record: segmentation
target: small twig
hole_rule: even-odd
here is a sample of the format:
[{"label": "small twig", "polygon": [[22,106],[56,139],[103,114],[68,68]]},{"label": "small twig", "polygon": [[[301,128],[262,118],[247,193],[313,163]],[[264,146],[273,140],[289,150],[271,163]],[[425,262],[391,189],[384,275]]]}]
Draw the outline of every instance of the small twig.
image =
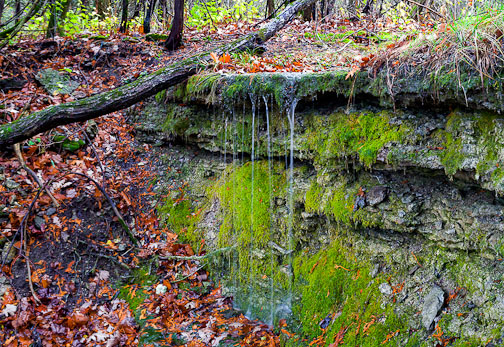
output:
[{"label": "small twig", "polygon": [[205,8],[207,12],[209,17],[212,24],[212,25],[216,31],[218,30],[214,22],[210,12],[205,1],[201,2],[203,3]]},{"label": "small twig", "polygon": [[237,246],[229,246],[231,247],[226,247],[218,249],[215,250],[207,254],[200,256],[195,255],[191,256],[177,256],[173,255],[169,256],[159,256],[160,261],[161,260],[203,260],[211,257],[219,253],[225,252],[233,249]]},{"label": "small twig", "polygon": [[100,167],[102,171],[102,186],[105,190],[106,188],[105,169],[99,156],[93,143],[89,137],[85,129],[81,126],[80,127],[80,128],[86,138],[87,141],[91,147],[93,153],[98,162]]},{"label": "small twig", "polygon": [[122,262],[115,258],[115,257],[103,254],[93,253],[95,252],[90,252],[86,251],[89,255],[93,255],[97,257],[100,257],[108,259],[114,262],[119,265],[128,270],[131,270],[131,268],[126,264]]},{"label": "small twig", "polygon": [[[34,180],[38,185],[41,189],[44,185],[44,184],[39,178],[34,171],[29,168],[26,163],[20,149],[20,144],[18,143],[14,145],[14,148],[16,155],[24,170],[27,171]],[[60,205],[56,199],[54,197],[47,186],[44,189],[45,191],[51,199],[52,201],[56,206],[56,207],[60,207]]]},{"label": "small twig", "polygon": [[27,267],[27,274],[29,285],[30,290],[33,297],[37,304],[41,304],[41,302],[36,293],[34,289],[31,277],[31,270],[30,261],[27,255],[25,254],[24,256]]},{"label": "small twig", "polygon": [[177,283],[182,281],[188,278],[189,278],[195,274],[206,266],[206,264],[203,264],[203,265],[199,267],[194,271],[188,275],[181,278],[177,280],[169,282],[172,283]]},{"label": "small twig", "polygon": [[99,183],[92,178],[82,173],[74,172],[70,172],[66,174],[71,174],[78,175],[82,177],[86,178],[94,184],[100,191],[104,196],[111,206],[115,214],[119,221],[119,222],[127,234],[132,242],[136,245],[138,245],[138,241],[132,232],[119,211],[118,210],[115,204],[108,194],[106,192],[100,185]]},{"label": "small twig", "polygon": [[255,28],[257,26],[274,17],[279,10],[281,8],[285,5],[289,3],[291,1],[289,0],[285,0],[282,4],[275,9],[272,14],[271,14],[266,18],[256,23],[251,27]]},{"label": "small twig", "polygon": [[433,9],[426,5],[425,5],[413,0],[406,0],[406,1],[414,4],[423,8],[424,8],[429,11],[446,20],[446,17],[437,11]]},{"label": "small twig", "polygon": [[42,191],[49,183],[53,181],[54,180],[49,180],[45,185],[39,189],[36,195],[32,201],[29,207],[27,212],[24,216],[22,220],[18,229],[12,239],[8,248],[5,256],[2,260],[2,264],[1,265],[2,271],[6,261],[15,242],[16,238],[20,233],[21,235],[21,240],[23,239],[24,231],[24,230],[26,226],[27,220],[39,196]]}]

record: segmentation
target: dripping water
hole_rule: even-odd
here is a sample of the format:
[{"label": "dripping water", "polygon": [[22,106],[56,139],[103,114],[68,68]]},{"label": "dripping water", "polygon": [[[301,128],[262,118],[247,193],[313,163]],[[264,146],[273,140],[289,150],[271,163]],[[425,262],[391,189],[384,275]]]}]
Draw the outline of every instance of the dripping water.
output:
[{"label": "dripping water", "polygon": [[228,119],[227,114],[225,118],[224,143],[223,147],[224,151],[224,165],[226,165],[227,161],[227,141],[228,123]]},{"label": "dripping water", "polygon": [[[254,232],[254,200],[255,178],[255,123],[256,103],[255,96],[250,93],[250,97],[252,108],[252,116],[251,139],[251,202],[250,225],[250,232],[252,236]],[[249,245],[249,257],[252,258],[253,242],[254,238],[252,238]],[[247,310],[246,316],[251,317],[251,312],[250,310],[252,305],[249,303]],[[254,279],[250,277],[249,282],[254,284]],[[252,274],[251,268],[248,273]],[[250,263],[252,263],[252,259],[250,259]]]},{"label": "dripping water", "polygon": [[[273,193],[272,174],[271,151],[271,144],[270,125],[268,103],[268,98],[263,95],[263,98],[265,106],[266,121],[267,143],[268,167],[269,189],[270,211],[269,239],[273,240],[272,222],[273,220]],[[273,281],[274,275],[274,262],[272,246],[270,246],[270,312],[270,322],[267,323],[272,326],[274,323],[274,285]]]},{"label": "dripping water", "polygon": [[[232,111],[232,132],[233,136],[232,141],[232,150],[233,152],[232,157],[231,170],[230,174],[232,175],[232,198],[233,204],[232,208],[231,227],[234,234],[234,229],[236,214],[236,178],[234,172],[235,172],[236,164],[235,162],[238,158],[236,149],[237,143],[237,131],[236,110],[233,104]],[[233,267],[237,267],[234,269],[232,269],[232,273],[239,271],[238,256],[236,252],[232,252],[233,260]],[[232,278],[234,288],[237,288],[238,284],[237,276],[233,276],[233,280]]]},{"label": "dripping water", "polygon": [[245,143],[245,119],[246,109],[245,102],[243,102],[242,122],[242,134],[241,134],[242,144],[241,153],[242,151],[241,161],[243,165],[244,163]]},{"label": "dripping water", "polygon": [[[290,128],[289,136],[290,148],[289,172],[289,176],[288,203],[288,241],[287,245],[288,247],[289,261],[288,259],[289,272],[292,272],[292,268],[293,240],[293,228],[294,206],[294,143],[295,121],[295,109],[298,103],[298,99],[294,98],[291,105],[290,109],[288,113],[288,120]],[[289,309],[292,307],[292,279],[289,282],[289,291],[288,295],[287,302]]]}]

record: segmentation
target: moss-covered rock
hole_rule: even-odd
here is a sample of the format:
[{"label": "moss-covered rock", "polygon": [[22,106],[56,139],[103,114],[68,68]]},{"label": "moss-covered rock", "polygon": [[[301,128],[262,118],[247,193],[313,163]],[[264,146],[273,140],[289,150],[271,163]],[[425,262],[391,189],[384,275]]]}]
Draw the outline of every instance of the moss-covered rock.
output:
[{"label": "moss-covered rock", "polygon": [[[431,346],[449,341],[454,345],[481,345],[490,340],[499,343],[504,322],[504,289],[501,285],[504,251],[503,192],[504,129],[497,94],[487,103],[477,98],[481,90],[473,75],[464,75],[467,104],[479,110],[464,108],[465,99],[447,72],[431,78],[409,81],[398,78],[392,87],[379,78],[371,81],[362,73],[350,79],[343,73],[311,74],[263,74],[231,76],[213,74],[193,77],[186,84],[160,94],[151,106],[150,117],[140,118],[138,130],[155,138],[196,146],[197,150],[177,147],[165,151],[170,154],[169,163],[177,163],[178,181],[188,182],[181,194],[169,197],[159,210],[168,226],[199,247],[203,238],[209,250],[232,247],[233,251],[210,261],[212,276],[221,282],[223,290],[234,297],[236,305],[252,316],[273,324],[286,317],[293,335],[285,344],[293,346],[306,346],[315,338],[322,338],[327,345],[340,340],[349,345],[372,346],[380,345]],[[434,331],[427,331],[421,322],[426,294],[435,286],[442,288],[446,300],[435,318]],[[289,185],[288,161],[292,138],[294,148],[293,187]],[[433,95],[442,107],[413,104]],[[289,114],[298,103],[293,121],[294,133],[290,133]],[[368,96],[365,102],[348,105],[348,96],[354,100]],[[491,94],[501,87],[488,85]],[[407,107],[392,109],[393,102]]]}]

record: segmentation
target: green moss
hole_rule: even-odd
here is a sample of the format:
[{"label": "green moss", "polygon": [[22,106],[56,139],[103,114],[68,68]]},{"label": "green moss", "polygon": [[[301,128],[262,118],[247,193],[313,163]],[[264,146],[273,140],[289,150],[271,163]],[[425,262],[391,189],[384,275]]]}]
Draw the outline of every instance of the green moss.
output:
[{"label": "green moss", "polygon": [[163,103],[166,98],[167,91],[165,90],[164,90],[160,92],[155,95],[155,98],[156,102],[161,103]]},{"label": "green moss", "polygon": [[203,207],[198,208],[194,206],[192,202],[182,193],[181,195],[167,198],[162,206],[158,208],[158,212],[162,224],[167,226],[178,235],[180,240],[184,242],[188,242],[193,245],[198,245],[201,237],[197,229],[197,225],[200,220]]},{"label": "green moss", "polygon": [[305,210],[310,213],[315,212],[320,212],[320,205],[323,198],[323,195],[324,191],[322,187],[318,185],[318,183],[314,180],[313,180],[306,194],[305,199]]},{"label": "green moss", "polygon": [[360,226],[367,228],[370,227],[377,227],[381,226],[383,222],[380,213],[371,213],[365,209],[358,209],[354,208],[355,201],[358,197],[360,189],[366,188],[370,188],[374,183],[363,180],[357,181],[349,184],[345,178],[341,176],[336,179],[337,183],[332,183],[327,187],[322,187],[314,180],[305,195],[305,211],[312,213],[322,213],[333,218],[339,224],[354,228]]},{"label": "green moss", "polygon": [[446,124],[446,129],[440,135],[443,139],[443,144],[444,150],[439,152],[440,158],[447,174],[452,176],[459,170],[462,165],[464,158],[462,138],[459,135],[459,129],[464,119],[464,115],[458,112],[454,112],[448,116],[448,120]]},{"label": "green moss", "polygon": [[168,37],[168,35],[155,33],[150,33],[146,35],[145,38],[148,41],[165,41]]},{"label": "green moss", "polygon": [[191,98],[196,96],[197,97],[205,96],[208,103],[215,103],[217,99],[216,90],[217,87],[220,83],[222,76],[217,74],[209,75],[195,75],[189,78],[186,85],[186,92],[184,93],[188,102]]},{"label": "green moss", "polygon": [[[395,345],[408,334],[408,319],[395,315],[392,304],[383,304],[383,298],[377,286],[386,281],[383,277],[370,278],[370,264],[363,259],[359,259],[352,248],[344,242],[344,238],[336,238],[328,248],[310,257],[303,254],[297,257],[294,262],[294,268],[295,276],[299,282],[300,293],[302,297],[299,303],[295,306],[294,311],[303,323],[302,333],[311,337],[317,336],[323,333],[318,323],[328,316],[332,316],[334,320],[328,327],[326,335],[326,345],[332,343],[337,335],[342,329],[347,331],[344,335],[344,344],[354,346],[379,346],[391,332],[400,331],[389,343]],[[364,325],[372,322],[365,331]]]},{"label": "green moss", "polygon": [[85,145],[85,142],[81,139],[74,140],[70,140],[67,135],[54,135],[52,140],[56,143],[60,144],[62,149],[73,152],[81,148]]},{"label": "green moss", "polygon": [[353,113],[349,115],[342,113],[337,113],[333,114],[327,118],[319,117],[314,118],[313,122],[307,132],[305,145],[308,150],[315,152],[315,160],[321,164],[331,159],[357,156],[360,162],[369,168],[375,162],[379,151],[387,145],[402,142],[405,137],[407,130],[405,126],[391,124],[391,118],[389,113],[383,112],[376,114],[368,112],[361,113]]},{"label": "green moss", "polygon": [[[285,174],[276,166],[270,178],[267,161],[254,162],[254,184],[252,188],[252,162],[239,167],[231,165],[211,189],[211,194],[220,201],[223,219],[218,238],[219,247],[236,246],[238,253],[238,260],[240,267],[240,277],[244,280],[257,275],[272,274],[271,264],[262,260],[260,255],[251,254],[256,250],[269,250],[268,242],[272,240],[272,216],[274,211],[271,210],[274,197],[285,197]],[[267,184],[271,179],[272,185]]]}]

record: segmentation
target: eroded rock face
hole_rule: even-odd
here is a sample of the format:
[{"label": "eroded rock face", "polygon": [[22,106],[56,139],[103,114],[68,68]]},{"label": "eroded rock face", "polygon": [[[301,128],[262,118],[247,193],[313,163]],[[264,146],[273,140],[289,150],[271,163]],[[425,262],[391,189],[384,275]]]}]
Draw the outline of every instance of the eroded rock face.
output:
[{"label": "eroded rock face", "polygon": [[[276,107],[269,107],[270,148],[273,160],[269,163],[264,103],[256,103],[254,185],[251,184],[252,166],[250,161],[252,116],[249,101],[237,100],[235,104],[206,106],[197,102],[219,99],[218,95],[193,95],[193,104],[180,106],[181,95],[167,93],[162,99],[169,102],[150,106],[157,111],[139,119],[139,131],[146,140],[174,145],[170,150],[159,148],[168,163],[178,163],[181,178],[191,186],[192,211],[202,211],[186,227],[196,245],[204,238],[209,249],[235,246],[233,254],[213,263],[210,267],[240,308],[252,315],[271,323],[287,317],[300,335],[318,336],[322,322],[332,337],[344,327],[369,325],[366,334],[348,333],[345,342],[351,345],[380,345],[392,332],[401,331],[394,338],[397,345],[412,345],[428,340],[437,323],[446,338],[456,337],[458,342],[498,340],[504,325],[504,289],[501,284],[504,267],[503,174],[500,167],[504,159],[504,118],[487,110],[451,111],[442,108],[405,108],[395,111],[379,107],[371,99],[347,111],[347,100],[329,96],[318,101],[301,98],[295,118],[293,186],[289,185],[290,171],[286,169],[289,142],[287,117]],[[226,79],[227,84],[213,89],[223,93],[233,85],[232,79]],[[190,91],[186,90],[184,100],[190,99]],[[293,190],[292,202],[287,193]]]}]

